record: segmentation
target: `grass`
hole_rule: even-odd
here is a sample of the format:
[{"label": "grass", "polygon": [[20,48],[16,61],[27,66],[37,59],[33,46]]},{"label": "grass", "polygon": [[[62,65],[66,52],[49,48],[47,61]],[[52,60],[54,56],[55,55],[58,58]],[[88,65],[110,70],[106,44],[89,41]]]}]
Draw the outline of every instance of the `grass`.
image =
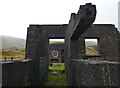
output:
[{"label": "grass", "polygon": [[[48,74],[43,83],[42,86],[57,86],[55,87],[60,86],[67,86],[66,74],[63,72],[61,71],[65,70],[65,68],[64,63],[53,63],[53,66],[49,66],[49,70]],[[57,74],[53,74],[53,72],[57,72]],[[59,66],[60,65],[62,66]]]},{"label": "grass", "polygon": [[53,63],[52,66],[49,66],[49,70],[62,70],[60,71],[65,70],[65,68],[64,63]]},{"label": "grass", "polygon": [[89,46],[87,47],[86,48],[86,55],[98,55],[100,53],[98,51],[93,48],[95,47],[91,47]]},{"label": "grass", "polygon": [[2,54],[0,56],[0,60],[4,60],[5,56],[6,58],[6,60],[11,60],[12,56],[13,58],[13,60],[20,60],[25,58],[25,49],[3,49],[1,50]]}]

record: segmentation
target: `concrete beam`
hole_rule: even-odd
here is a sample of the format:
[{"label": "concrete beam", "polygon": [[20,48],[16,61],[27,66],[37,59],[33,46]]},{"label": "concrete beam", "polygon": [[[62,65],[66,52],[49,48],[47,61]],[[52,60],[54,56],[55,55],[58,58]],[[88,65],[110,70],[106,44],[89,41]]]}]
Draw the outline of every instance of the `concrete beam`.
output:
[{"label": "concrete beam", "polygon": [[75,16],[75,13],[73,19],[74,17],[73,21],[74,19],[73,29],[73,33],[71,35],[71,39],[76,40],[78,39],[80,35],[84,33],[87,29],[87,28],[91,26],[91,24],[95,21],[96,15],[96,6],[91,4],[92,3],[86,3],[86,5],[81,5],[79,10],[77,14]]}]

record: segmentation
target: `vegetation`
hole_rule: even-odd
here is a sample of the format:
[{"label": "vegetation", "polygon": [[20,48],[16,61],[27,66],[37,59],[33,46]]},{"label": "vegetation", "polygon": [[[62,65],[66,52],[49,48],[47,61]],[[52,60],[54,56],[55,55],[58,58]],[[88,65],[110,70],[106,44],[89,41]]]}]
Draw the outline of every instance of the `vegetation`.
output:
[{"label": "vegetation", "polygon": [[[42,86],[67,86],[67,82],[66,78],[65,69],[64,63],[53,63],[52,66],[49,66],[49,71],[47,76],[44,81]],[[55,72],[58,74],[53,74]]]},{"label": "vegetation", "polygon": [[61,70],[61,71],[65,70],[65,68],[64,63],[52,63],[52,66],[49,66],[49,70]]},{"label": "vegetation", "polygon": [[91,46],[87,46],[86,49],[86,55],[98,55],[99,53],[97,49],[95,47]]},{"label": "vegetation", "polygon": [[6,56],[6,60],[11,60],[12,56],[13,58],[13,60],[20,60],[25,58],[25,49],[19,49],[14,48],[10,49],[4,49],[0,50],[2,51],[2,55],[1,53],[0,58],[1,56],[0,60],[1,58],[3,60]]}]

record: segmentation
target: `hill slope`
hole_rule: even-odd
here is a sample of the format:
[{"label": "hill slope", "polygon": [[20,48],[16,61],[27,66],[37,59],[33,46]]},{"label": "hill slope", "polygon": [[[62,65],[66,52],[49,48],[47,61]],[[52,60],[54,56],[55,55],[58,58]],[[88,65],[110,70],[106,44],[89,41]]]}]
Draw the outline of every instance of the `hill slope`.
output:
[{"label": "hill slope", "polygon": [[97,45],[97,42],[91,41],[86,41],[86,46],[92,46]]},{"label": "hill slope", "polygon": [[3,50],[4,49],[17,48],[25,48],[25,41],[26,43],[25,39],[18,38],[9,36],[0,36],[0,39],[2,39],[2,45],[0,43],[0,47],[1,45]]}]

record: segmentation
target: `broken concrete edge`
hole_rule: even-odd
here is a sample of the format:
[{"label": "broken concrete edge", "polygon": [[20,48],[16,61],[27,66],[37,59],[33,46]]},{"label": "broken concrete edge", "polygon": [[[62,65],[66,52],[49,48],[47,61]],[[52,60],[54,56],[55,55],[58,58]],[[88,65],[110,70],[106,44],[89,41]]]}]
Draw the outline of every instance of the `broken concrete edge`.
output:
[{"label": "broken concrete edge", "polygon": [[87,64],[119,64],[120,66],[120,62],[111,61],[101,60],[90,60],[78,59],[73,59],[73,61],[77,61],[84,62]]},{"label": "broken concrete edge", "polygon": [[29,76],[34,74],[31,70],[32,67],[33,69],[33,65],[31,64],[35,63],[31,60],[22,60],[20,61],[11,61],[1,62],[0,65],[2,68],[0,70],[1,72],[0,79],[1,77],[0,82],[2,87],[9,86],[27,86],[28,85],[29,86],[30,85],[29,82],[31,83],[32,82],[31,78],[28,78],[32,76]]},{"label": "broken concrete edge", "polygon": [[22,60],[1,60],[0,63],[1,64],[14,63],[18,63],[22,62],[23,63],[28,62],[33,60],[29,59],[24,59]]},{"label": "broken concrete edge", "polygon": [[[73,33],[71,35],[71,39],[76,40],[80,37],[80,35],[84,33],[87,29],[87,28],[91,26],[91,24],[95,21],[96,15],[96,11],[97,13],[96,9],[96,5],[92,5],[91,3],[87,3],[86,5],[81,6],[81,7],[76,15],[74,14],[71,15],[73,19],[72,20],[74,21],[73,26]],[[88,22],[85,21],[86,19],[87,21]]]},{"label": "broken concrete edge", "polygon": [[[119,62],[115,63],[117,62],[112,63],[114,62],[111,63],[111,61],[105,61],[105,63],[100,62],[102,63],[93,64],[95,63],[89,63],[90,61],[89,61],[81,59],[83,60],[78,60],[74,59],[71,61],[73,62],[72,65],[71,79],[70,77],[71,81],[73,78],[72,84],[74,81],[74,84],[72,85],[79,86],[105,86],[103,87],[108,86],[113,86],[118,87],[120,85],[119,72],[120,63]],[[91,62],[93,61],[91,59],[91,61]],[[77,80],[75,79],[78,78]]]}]

